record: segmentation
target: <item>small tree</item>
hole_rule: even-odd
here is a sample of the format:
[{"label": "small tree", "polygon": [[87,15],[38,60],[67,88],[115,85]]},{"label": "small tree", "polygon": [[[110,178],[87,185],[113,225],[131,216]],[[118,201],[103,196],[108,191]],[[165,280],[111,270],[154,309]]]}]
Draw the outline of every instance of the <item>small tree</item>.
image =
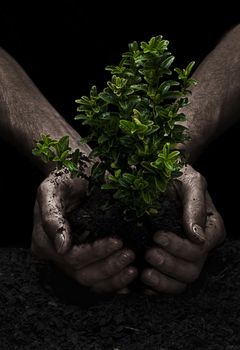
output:
[{"label": "small tree", "polygon": [[[181,169],[186,160],[184,154],[177,149],[177,144],[182,143],[187,139],[186,128],[177,122],[186,120],[186,115],[178,110],[187,105],[188,101],[189,88],[197,83],[189,77],[194,64],[194,62],[189,63],[186,69],[172,68],[174,57],[168,50],[169,42],[160,35],[152,38],[148,42],[134,43],[129,44],[129,51],[123,54],[118,66],[107,66],[106,70],[110,71],[111,77],[103,91],[98,92],[95,85],[91,88],[89,97],[83,96],[76,101],[78,114],[75,118],[88,127],[88,134],[80,141],[90,143],[92,147],[90,158],[99,159],[92,168],[89,184],[92,186],[98,184],[102,190],[112,192],[112,200],[118,200],[122,207],[125,219],[138,218],[138,220],[145,214],[156,214],[159,209],[159,200],[172,181],[181,174]],[[88,159],[78,150],[71,152],[67,135],[59,140],[54,140],[48,135],[43,135],[41,140],[36,143],[33,154],[41,156],[44,161],[55,161],[58,167],[64,166],[75,176],[84,176],[84,168]]]}]

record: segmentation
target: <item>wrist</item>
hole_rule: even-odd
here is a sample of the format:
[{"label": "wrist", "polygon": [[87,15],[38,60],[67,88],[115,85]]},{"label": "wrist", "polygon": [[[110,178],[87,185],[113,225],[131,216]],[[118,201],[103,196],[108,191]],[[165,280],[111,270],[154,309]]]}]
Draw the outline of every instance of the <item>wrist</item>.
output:
[{"label": "wrist", "polygon": [[207,147],[216,136],[217,135],[219,115],[220,115],[220,108],[213,108],[205,103],[205,105],[192,100],[191,104],[190,104],[180,111],[186,115],[186,120],[180,123],[178,123],[186,127],[186,135],[190,138],[183,143],[178,145],[178,148],[183,151],[186,155],[189,163],[193,164]]}]

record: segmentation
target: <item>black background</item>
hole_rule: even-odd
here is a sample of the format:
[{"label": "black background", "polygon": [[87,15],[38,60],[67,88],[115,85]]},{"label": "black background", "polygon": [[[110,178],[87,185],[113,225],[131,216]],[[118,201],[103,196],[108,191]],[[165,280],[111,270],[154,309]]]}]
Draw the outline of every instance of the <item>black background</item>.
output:
[{"label": "black background", "polygon": [[[194,59],[197,66],[206,55],[232,26],[240,22],[237,9],[229,2],[210,9],[208,4],[200,2],[180,2],[176,3],[160,1],[132,2],[112,1],[109,5],[105,2],[88,2],[64,0],[58,3],[38,1],[14,3],[10,1],[0,4],[0,45],[18,61],[42,92],[58,111],[80,132],[78,124],[74,120],[76,106],[74,100],[84,94],[88,94],[89,89],[94,83],[101,89],[109,75],[104,69],[107,64],[117,64],[123,52],[128,50],[127,44],[135,40],[140,41],[149,40],[151,36],[161,34],[170,41],[170,49],[176,58],[176,65],[182,67]],[[1,223],[0,244],[29,245],[32,226],[32,210],[37,186],[41,180],[41,176],[25,157],[6,143],[1,142],[1,177],[0,192],[1,210],[0,217]],[[238,200],[239,195],[238,184],[238,145],[239,125],[235,126],[227,132],[209,147],[196,164],[196,168],[202,172],[208,180],[210,192],[230,231],[237,234]],[[235,199],[237,204],[232,204]]]}]

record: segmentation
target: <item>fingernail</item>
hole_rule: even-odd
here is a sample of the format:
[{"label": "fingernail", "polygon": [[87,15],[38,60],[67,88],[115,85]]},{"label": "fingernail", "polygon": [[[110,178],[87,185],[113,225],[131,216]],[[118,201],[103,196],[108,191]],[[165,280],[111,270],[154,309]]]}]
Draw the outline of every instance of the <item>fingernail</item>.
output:
[{"label": "fingernail", "polygon": [[132,251],[126,250],[122,251],[121,251],[120,255],[120,259],[119,260],[121,264],[125,264],[129,263],[133,260],[133,256],[131,252]]},{"label": "fingernail", "polygon": [[129,267],[126,271],[127,276],[130,278],[132,278],[132,277],[137,275],[137,270],[135,268],[131,267]]},{"label": "fingernail", "polygon": [[169,239],[165,236],[160,236],[156,239],[156,243],[157,243],[162,246],[164,247],[168,246],[169,242]]},{"label": "fingernail", "polygon": [[192,226],[192,230],[194,235],[199,241],[204,242],[206,241],[206,237],[205,236],[204,231],[201,226],[197,224],[193,224]]},{"label": "fingernail", "polygon": [[122,248],[123,244],[122,241],[114,238],[110,238],[109,243],[109,249],[110,251],[114,251],[119,249]]},{"label": "fingernail", "polygon": [[157,262],[157,266],[160,267],[163,265],[164,261],[165,260],[163,255],[159,253],[158,252]]}]

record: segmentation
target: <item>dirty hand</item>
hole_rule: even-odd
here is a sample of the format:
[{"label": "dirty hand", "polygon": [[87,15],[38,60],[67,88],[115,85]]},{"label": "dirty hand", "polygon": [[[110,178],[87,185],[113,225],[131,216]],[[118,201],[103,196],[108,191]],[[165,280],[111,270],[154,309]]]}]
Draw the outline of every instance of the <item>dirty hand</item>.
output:
[{"label": "dirty hand", "polygon": [[198,278],[209,252],[215,247],[223,242],[225,237],[225,230],[223,221],[220,215],[216,209],[207,190],[207,185],[203,176],[196,171],[188,164],[184,169],[182,175],[174,182],[174,191],[181,201],[183,208],[183,224],[187,238],[183,238],[172,232],[156,232],[153,239],[157,246],[146,251],[145,260],[153,266],[145,269],[142,273],[141,278],[144,284],[150,287],[150,289],[146,289],[146,293],[155,294],[160,292],[173,294],[183,292],[187,285],[192,283]]},{"label": "dirty hand", "polygon": [[116,238],[105,238],[94,242],[90,244],[81,244],[78,246],[72,246],[71,241],[71,236],[69,224],[65,218],[65,213],[74,208],[84,196],[86,192],[86,182],[78,178],[72,179],[67,173],[57,177],[52,172],[39,186],[37,197],[34,210],[34,227],[32,237],[32,250],[34,254],[41,258],[50,260],[64,272],[69,276],[84,286],[89,287],[90,291],[98,293],[109,293],[116,292],[123,293],[128,291],[127,285],[136,277],[137,273],[136,269],[130,265],[134,259],[134,253],[130,250],[126,249],[122,249],[122,242]]}]

